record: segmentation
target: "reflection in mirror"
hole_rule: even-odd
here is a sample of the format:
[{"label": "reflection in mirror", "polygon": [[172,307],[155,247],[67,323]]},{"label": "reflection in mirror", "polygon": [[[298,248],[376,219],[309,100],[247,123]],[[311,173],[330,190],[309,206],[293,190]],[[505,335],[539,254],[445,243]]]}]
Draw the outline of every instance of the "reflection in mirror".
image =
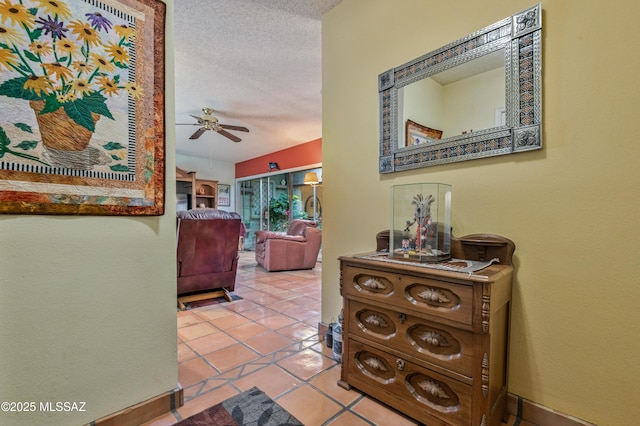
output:
[{"label": "reflection in mirror", "polygon": [[541,67],[541,4],[507,18],[380,75],[379,80],[380,110],[380,174],[452,162],[538,149],[542,148],[541,137],[541,96],[542,90]]},{"label": "reflection in mirror", "polygon": [[[472,61],[467,62],[398,89],[398,148],[425,143],[434,143],[438,140],[505,125],[505,50],[501,49]],[[406,128],[407,119],[431,129],[442,131],[440,136],[421,138],[419,134],[412,137]]]}]

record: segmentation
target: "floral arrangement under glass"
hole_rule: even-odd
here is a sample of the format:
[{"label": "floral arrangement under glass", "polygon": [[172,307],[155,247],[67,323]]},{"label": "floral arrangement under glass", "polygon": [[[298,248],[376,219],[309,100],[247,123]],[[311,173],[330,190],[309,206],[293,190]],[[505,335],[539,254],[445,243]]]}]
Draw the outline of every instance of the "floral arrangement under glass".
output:
[{"label": "floral arrangement under glass", "polygon": [[[7,154],[42,163],[73,168],[82,168],[123,160],[126,153],[126,145],[110,140],[101,146],[109,158],[96,161],[96,152],[87,152],[87,147],[96,129],[96,124],[101,117],[115,120],[107,103],[107,99],[122,96],[140,99],[143,95],[141,88],[135,81],[129,81],[131,61],[130,50],[135,42],[135,30],[124,21],[115,23],[115,17],[110,19],[98,9],[83,14],[83,20],[76,11],[91,6],[81,0],[73,4],[75,15],[66,2],[49,0],[2,0],[0,7],[0,95],[28,101],[35,114],[42,141],[48,155],[42,158],[26,153],[37,146],[38,141],[23,141],[13,147],[5,131],[0,126],[0,158]],[[32,134],[30,125],[14,121],[13,126]],[[127,171],[125,163],[110,166],[111,171]]]}]

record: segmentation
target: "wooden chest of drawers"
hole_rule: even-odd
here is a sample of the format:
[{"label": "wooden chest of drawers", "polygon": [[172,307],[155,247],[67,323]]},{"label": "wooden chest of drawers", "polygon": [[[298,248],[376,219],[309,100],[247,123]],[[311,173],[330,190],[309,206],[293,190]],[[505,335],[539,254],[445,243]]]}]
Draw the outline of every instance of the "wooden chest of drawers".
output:
[{"label": "wooden chest of drawers", "polygon": [[503,419],[506,405],[507,351],[512,275],[511,256],[515,247],[510,240],[498,236],[482,234],[452,240],[453,258],[483,261],[496,258],[500,261],[472,274],[440,270],[409,262],[392,262],[381,256],[341,256],[341,293],[344,299],[343,362],[340,385],[346,388],[354,387],[427,425],[499,425]]}]

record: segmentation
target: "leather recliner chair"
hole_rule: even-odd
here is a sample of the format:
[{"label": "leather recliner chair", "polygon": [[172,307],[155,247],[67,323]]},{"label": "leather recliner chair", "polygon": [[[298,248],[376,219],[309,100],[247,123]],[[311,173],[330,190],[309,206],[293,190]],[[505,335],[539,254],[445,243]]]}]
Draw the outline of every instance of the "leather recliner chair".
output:
[{"label": "leather recliner chair", "polygon": [[314,269],[321,246],[322,232],[314,221],[297,219],[290,223],[287,232],[261,231],[255,231],[255,260],[268,271],[278,271],[308,269]]},{"label": "leather recliner chair", "polygon": [[178,296],[221,289],[234,291],[238,261],[238,247],[241,225],[241,218],[239,213],[206,208],[177,212],[177,292]]}]

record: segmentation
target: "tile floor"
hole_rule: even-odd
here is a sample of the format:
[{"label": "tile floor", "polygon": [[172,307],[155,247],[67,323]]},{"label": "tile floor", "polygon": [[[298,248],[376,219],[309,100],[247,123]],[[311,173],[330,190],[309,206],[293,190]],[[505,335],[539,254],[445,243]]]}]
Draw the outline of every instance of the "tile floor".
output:
[{"label": "tile floor", "polygon": [[[256,264],[253,251],[241,252],[235,293],[243,299],[178,312],[178,371],[179,381],[184,390],[185,406],[145,424],[155,426],[170,425],[252,387],[257,386],[306,425],[358,426],[363,425],[416,425],[417,423],[355,390],[348,391],[336,386],[340,373],[340,364],[333,360],[331,350],[317,336],[321,299],[321,262],[312,271],[268,272]],[[534,426],[511,418],[508,425]]]}]

